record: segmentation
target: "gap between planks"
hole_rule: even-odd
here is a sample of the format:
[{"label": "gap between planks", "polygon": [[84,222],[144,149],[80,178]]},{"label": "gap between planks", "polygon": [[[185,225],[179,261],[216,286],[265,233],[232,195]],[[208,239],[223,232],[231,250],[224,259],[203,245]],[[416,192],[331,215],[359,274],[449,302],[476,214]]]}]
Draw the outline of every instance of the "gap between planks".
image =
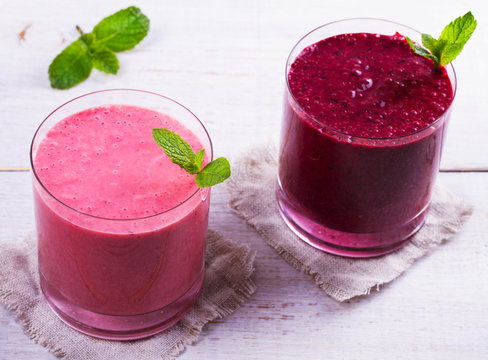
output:
[{"label": "gap between planks", "polygon": [[30,170],[30,168],[26,167],[0,167],[0,172],[29,172]]},{"label": "gap between planks", "polygon": [[440,169],[439,172],[444,173],[470,173],[468,172],[477,173],[483,173],[488,172],[488,167],[483,167],[479,168],[464,168],[444,169]]},{"label": "gap between planks", "polygon": [[[488,172],[488,167],[483,167],[481,168],[464,168],[444,169],[440,169],[439,172],[444,173],[483,173]],[[25,167],[0,167],[0,172],[29,172],[31,168]]]}]

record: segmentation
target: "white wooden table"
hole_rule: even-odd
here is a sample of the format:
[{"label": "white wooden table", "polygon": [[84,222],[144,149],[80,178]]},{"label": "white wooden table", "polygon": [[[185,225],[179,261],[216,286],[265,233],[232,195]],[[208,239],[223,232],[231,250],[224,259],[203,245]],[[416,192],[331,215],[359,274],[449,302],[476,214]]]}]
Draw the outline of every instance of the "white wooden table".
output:
[{"label": "white wooden table", "polygon": [[[180,359],[488,359],[488,99],[486,93],[488,81],[488,9],[483,0],[467,2],[410,0],[400,5],[390,1],[259,1],[119,1],[113,0],[68,2],[63,0],[37,1],[2,1],[0,16],[0,217],[0,242],[23,237],[34,229],[28,150],[34,131],[47,114],[69,99],[91,91],[109,88],[139,88],[164,94],[185,104],[205,123],[212,137],[217,154],[234,158],[254,143],[277,137],[280,128],[285,59],[294,43],[309,30],[324,23],[349,17],[378,17],[400,22],[437,36],[448,21],[471,10],[478,20],[478,28],[460,58],[454,62],[459,84],[438,181],[477,207],[475,213],[465,228],[452,241],[433,250],[398,279],[368,296],[343,303],[337,303],[323,294],[309,277],[292,269],[243,221],[233,215],[227,205],[228,196],[222,185],[213,190],[210,226],[237,242],[244,243],[257,250],[255,281],[259,287],[250,300],[231,316],[207,325],[196,344],[187,348]],[[77,36],[75,24],[88,31],[102,18],[131,4],[138,5],[152,21],[148,37],[132,51],[119,54],[121,68],[118,76],[108,76],[94,71],[89,80],[71,90],[61,91],[49,88],[47,69],[53,57]],[[0,307],[0,359],[53,359],[53,355],[31,341],[4,308]]]}]

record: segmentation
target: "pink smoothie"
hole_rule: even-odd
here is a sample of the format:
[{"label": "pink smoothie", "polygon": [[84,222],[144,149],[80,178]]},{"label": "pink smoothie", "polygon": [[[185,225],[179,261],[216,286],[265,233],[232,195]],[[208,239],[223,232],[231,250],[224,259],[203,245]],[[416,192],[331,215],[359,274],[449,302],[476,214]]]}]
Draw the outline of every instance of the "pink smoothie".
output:
[{"label": "pink smoothie", "polygon": [[86,110],[66,118],[51,129],[39,145],[33,164],[38,181],[34,181],[35,209],[38,231],[40,276],[46,287],[56,293],[56,297],[84,311],[108,315],[134,315],[154,312],[184,298],[189,290],[202,284],[203,263],[208,215],[209,190],[198,190],[193,177],[171,162],[152,138],[152,128],[167,128],[178,133],[197,151],[203,147],[198,137],[172,117],[144,108],[120,105],[111,105]]}]

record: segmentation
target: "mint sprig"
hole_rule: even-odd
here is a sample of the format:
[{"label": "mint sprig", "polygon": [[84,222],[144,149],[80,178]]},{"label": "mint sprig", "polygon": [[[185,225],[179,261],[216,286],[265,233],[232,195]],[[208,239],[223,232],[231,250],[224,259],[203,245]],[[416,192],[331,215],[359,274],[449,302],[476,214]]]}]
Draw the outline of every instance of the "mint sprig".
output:
[{"label": "mint sprig", "polygon": [[152,132],[154,140],[164,151],[166,155],[170,158],[172,162],[178,165],[190,174],[196,174],[195,180],[199,188],[210,187],[220,183],[227,179],[231,175],[230,164],[226,158],[220,157],[208,163],[203,169],[201,168],[204,157],[204,149],[199,150],[196,154],[188,143],[176,133],[164,128],[154,128]]},{"label": "mint sprig", "polygon": [[48,71],[51,87],[59,89],[68,89],[80,83],[89,77],[91,70],[95,68],[108,74],[116,74],[119,69],[119,63],[115,53],[132,49],[146,36],[149,30],[149,20],[137,7],[131,6],[105,18],[95,26],[92,32],[83,34],[80,29],[80,37],[69,45],[59,54],[55,58],[50,65]]},{"label": "mint sprig", "polygon": [[415,53],[422,56],[433,60],[437,68],[440,66],[445,66],[456,58],[462,50],[464,46],[471,36],[477,26],[477,22],[470,11],[463,16],[457,18],[445,27],[438,39],[434,38],[430,35],[422,33],[421,38],[423,47],[413,42],[410,38],[406,37],[408,43]]}]

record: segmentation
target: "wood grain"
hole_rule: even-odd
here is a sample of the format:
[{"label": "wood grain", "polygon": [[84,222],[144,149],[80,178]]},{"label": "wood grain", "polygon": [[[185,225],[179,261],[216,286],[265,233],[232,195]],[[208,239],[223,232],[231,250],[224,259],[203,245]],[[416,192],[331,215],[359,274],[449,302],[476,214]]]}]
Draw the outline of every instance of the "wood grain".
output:
[{"label": "wood grain", "polygon": [[[325,2],[321,0],[283,1],[276,0],[239,2],[219,0],[167,2],[134,1],[126,4],[113,0],[69,3],[59,0],[44,2],[20,0],[5,3],[0,14],[0,40],[5,51],[0,58],[0,221],[0,241],[19,240],[34,229],[28,153],[31,139],[39,123],[59,105],[84,93],[105,88],[138,88],[162,93],[183,103],[203,121],[212,137],[216,153],[233,159],[253,144],[279,137],[285,62],[289,51],[299,38],[314,27],[337,19],[366,16],[392,19],[436,36],[446,22],[467,11],[465,3],[455,2],[410,0],[407,5],[394,8],[387,0],[369,1]],[[463,231],[449,242],[436,248],[399,278],[369,295],[344,303],[337,303],[323,294],[309,277],[292,269],[242,220],[233,215],[227,204],[228,197],[223,185],[213,189],[210,222],[211,227],[237,242],[246,244],[257,251],[255,279],[259,290],[233,315],[206,325],[197,345],[188,347],[180,359],[488,359],[488,317],[486,302],[488,295],[488,143],[484,137],[488,132],[486,90],[488,79],[485,62],[488,57],[488,38],[483,32],[488,24],[488,8],[483,1],[468,4],[479,22],[474,36],[454,65],[458,76],[458,87],[438,180],[456,194],[476,205],[476,211]],[[133,3],[151,18],[151,29],[147,38],[132,51],[119,54],[120,72],[116,77],[94,71],[89,80],[70,90],[58,91],[48,87],[47,69],[52,58],[77,36],[75,24],[88,31],[103,17]],[[53,359],[52,355],[28,339],[6,310],[0,307],[0,360]]]}]

